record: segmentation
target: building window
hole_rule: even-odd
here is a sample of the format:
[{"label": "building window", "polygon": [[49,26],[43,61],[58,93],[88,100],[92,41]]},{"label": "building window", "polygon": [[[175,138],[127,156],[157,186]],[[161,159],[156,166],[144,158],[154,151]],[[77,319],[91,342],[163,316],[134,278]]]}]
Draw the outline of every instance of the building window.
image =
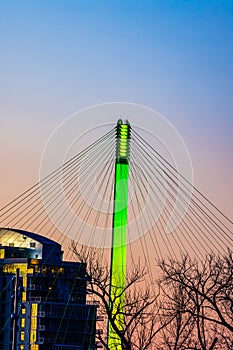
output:
[{"label": "building window", "polygon": [[24,341],[25,339],[25,333],[26,332],[22,331],[20,333],[20,341]]},{"label": "building window", "polygon": [[21,318],[21,327],[24,328],[25,326],[25,318]]},{"label": "building window", "polygon": [[35,248],[36,247],[36,243],[34,242],[30,242],[30,246],[31,248]]},{"label": "building window", "polygon": [[31,343],[35,343],[36,341],[36,330],[31,330],[30,335],[30,341]]},{"label": "building window", "polygon": [[25,349],[24,345],[20,345],[20,350],[24,350]]},{"label": "building window", "polygon": [[31,329],[35,330],[37,326],[37,320],[34,316],[32,319],[31,317]]},{"label": "building window", "polygon": [[33,344],[30,346],[30,350],[38,350],[39,349],[39,345],[35,344]]},{"label": "building window", "polygon": [[9,243],[9,247],[14,247],[14,243]]},{"label": "building window", "polygon": [[0,259],[4,259],[5,257],[5,249],[0,249]]},{"label": "building window", "polygon": [[33,303],[31,307],[31,316],[34,317],[32,316],[36,317],[38,313],[38,304]]}]

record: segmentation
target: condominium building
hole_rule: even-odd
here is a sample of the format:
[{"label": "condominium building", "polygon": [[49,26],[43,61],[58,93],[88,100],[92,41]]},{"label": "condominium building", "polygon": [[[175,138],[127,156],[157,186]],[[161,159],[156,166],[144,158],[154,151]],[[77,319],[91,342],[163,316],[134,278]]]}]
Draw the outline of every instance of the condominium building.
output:
[{"label": "condominium building", "polygon": [[75,350],[79,349],[86,350],[95,349],[96,317],[97,306],[88,303],[86,299],[86,273],[85,264],[76,262],[63,261],[61,245],[54,241],[37,234],[16,229],[0,228],[0,350],[18,349],[23,350]]}]

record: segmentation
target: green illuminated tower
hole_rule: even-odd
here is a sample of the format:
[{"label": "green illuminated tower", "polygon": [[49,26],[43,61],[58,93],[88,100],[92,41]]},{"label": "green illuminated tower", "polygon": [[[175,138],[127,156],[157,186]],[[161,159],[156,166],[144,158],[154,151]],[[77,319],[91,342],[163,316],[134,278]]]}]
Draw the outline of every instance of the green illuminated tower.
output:
[{"label": "green illuminated tower", "polygon": [[[110,308],[112,311],[112,317],[116,317],[115,324],[119,330],[124,330],[124,311],[125,297],[124,293],[126,273],[126,246],[127,230],[128,208],[128,187],[129,165],[130,132],[130,125],[127,121],[125,124],[120,119],[117,124],[117,134],[116,132],[117,141],[115,171],[114,205],[113,218],[112,243],[111,260],[110,294]],[[108,345],[110,349],[118,350],[122,350],[122,343],[121,338],[115,331],[109,320],[108,329]]]}]

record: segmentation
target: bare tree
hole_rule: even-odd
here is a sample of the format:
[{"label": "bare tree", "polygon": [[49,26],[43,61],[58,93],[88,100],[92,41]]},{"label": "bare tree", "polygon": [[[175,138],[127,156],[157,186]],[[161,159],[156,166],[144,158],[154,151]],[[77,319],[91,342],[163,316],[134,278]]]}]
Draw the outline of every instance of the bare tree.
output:
[{"label": "bare tree", "polygon": [[[170,325],[175,333],[179,342],[174,342],[174,335],[172,349],[182,349],[182,341],[185,337],[181,330],[189,329],[190,336],[186,339],[190,340],[189,349],[200,349],[204,350],[221,349],[233,349],[233,259],[232,252],[228,251],[226,255],[222,257],[209,254],[202,263],[185,256],[179,261],[172,259],[160,262],[159,265],[162,270],[162,276],[159,283],[165,297],[164,305],[170,305],[170,316],[175,311],[177,316],[175,328],[174,323]],[[165,341],[169,342],[168,337],[166,332]]]},{"label": "bare tree", "polygon": [[194,348],[197,344],[195,334],[195,322],[191,314],[186,312],[187,304],[191,307],[189,297],[182,286],[178,286],[174,289],[172,288],[168,288],[161,283],[160,286],[161,295],[160,296],[160,321],[167,320],[167,326],[163,329],[157,344],[158,347],[162,349],[176,350],[181,349],[189,349]]},{"label": "bare tree", "polygon": [[[107,343],[107,320],[111,325],[112,329],[121,340],[122,349],[129,350],[195,350],[233,350],[233,257],[231,252],[222,257],[211,254],[201,263],[185,255],[179,260],[169,259],[157,263],[161,270],[160,277],[155,284],[150,280],[148,272],[138,261],[127,274],[124,289],[114,286],[114,295],[110,294],[110,270],[109,265],[102,257],[103,252],[97,249],[83,247],[79,249],[73,242],[72,249],[78,260],[86,264],[87,278],[87,290],[95,296],[99,304],[98,314],[104,319],[103,332],[98,332],[97,337],[106,350],[111,350]],[[124,325],[119,325],[117,318],[119,314],[124,315]],[[124,307],[119,300],[124,292]],[[118,307],[113,310],[114,302]]]},{"label": "bare tree", "polygon": [[[148,278],[148,274],[145,268],[141,266],[140,261],[131,270],[126,277],[126,282],[124,290],[120,289],[114,288],[114,294],[112,297],[109,292],[110,284],[110,272],[109,265],[100,258],[101,252],[96,249],[83,247],[79,250],[73,242],[72,248],[77,258],[82,262],[86,264],[87,274],[87,290],[95,296],[99,303],[99,307],[98,314],[103,316],[106,322],[108,320],[117,335],[121,339],[122,345],[122,349],[131,350],[139,350],[156,349],[156,345],[155,341],[156,337],[161,331],[172,320],[168,319],[161,323],[160,319],[159,296],[159,292],[157,287],[157,293],[155,293],[155,286],[145,282]],[[97,337],[105,349],[109,349],[107,342],[107,327],[105,323],[104,333],[98,332]],[[116,314],[111,305],[120,298],[123,292],[125,295],[125,301],[123,309],[120,303],[116,303],[119,307]],[[124,327],[121,327],[116,321],[118,313],[124,313]]]}]

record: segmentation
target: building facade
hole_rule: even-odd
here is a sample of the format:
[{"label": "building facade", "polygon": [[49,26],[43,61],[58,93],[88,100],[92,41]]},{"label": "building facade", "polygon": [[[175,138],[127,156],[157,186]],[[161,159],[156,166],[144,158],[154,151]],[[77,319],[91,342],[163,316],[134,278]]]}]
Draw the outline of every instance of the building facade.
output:
[{"label": "building facade", "polygon": [[95,349],[96,317],[97,306],[88,304],[86,298],[86,269],[83,263],[63,261],[61,245],[56,242],[34,233],[15,229],[0,228],[0,350],[7,350],[12,349],[12,343],[15,350],[47,350],[51,349],[58,350],[88,350]]}]

